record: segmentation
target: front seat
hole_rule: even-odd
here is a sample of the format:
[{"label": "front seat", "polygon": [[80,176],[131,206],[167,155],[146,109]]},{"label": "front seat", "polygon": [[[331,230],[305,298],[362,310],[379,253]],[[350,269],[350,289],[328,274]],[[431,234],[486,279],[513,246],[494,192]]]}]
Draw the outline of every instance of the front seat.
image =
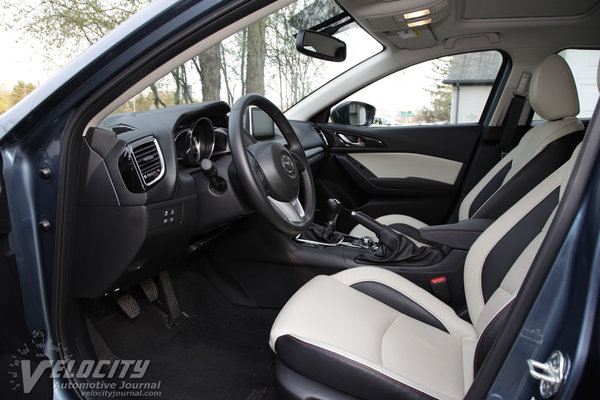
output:
[{"label": "front seat", "polygon": [[[525,134],[517,146],[487,173],[465,197],[459,208],[459,220],[474,218],[496,219],[540,182],[568,160],[576,145],[582,141],[584,125],[575,117],[579,112],[579,103],[577,91],[571,71],[565,60],[557,55],[550,55],[535,70],[530,84],[529,99],[532,108],[546,121],[534,127]],[[426,226],[424,222],[405,215],[393,214],[376,218],[379,222],[409,236],[414,236],[413,232]],[[359,224],[349,234],[354,237],[373,236],[373,232]]]},{"label": "front seat", "polygon": [[282,309],[271,330],[270,345],[277,355],[276,376],[283,394],[295,399],[462,399],[466,393],[500,330],[547,231],[572,170],[579,148],[577,147],[572,157],[494,222],[475,242],[468,253],[464,267],[464,287],[471,324],[462,319],[448,306],[430,293],[391,271],[376,267],[361,267],[348,269],[332,276],[317,276],[301,288]]}]

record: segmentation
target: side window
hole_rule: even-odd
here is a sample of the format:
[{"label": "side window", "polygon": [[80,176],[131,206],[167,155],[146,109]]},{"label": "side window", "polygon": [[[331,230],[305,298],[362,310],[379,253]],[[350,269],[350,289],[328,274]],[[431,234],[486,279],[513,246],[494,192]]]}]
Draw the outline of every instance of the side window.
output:
[{"label": "side window", "polygon": [[580,108],[579,118],[591,118],[599,97],[597,82],[597,75],[598,65],[600,58],[600,50],[590,50],[568,49],[560,52],[559,55],[565,59],[570,67],[573,74],[579,96]]},{"label": "side window", "polygon": [[[450,56],[424,62],[401,70],[373,83],[343,100],[338,107],[355,102],[366,103],[375,107],[375,113],[370,126],[379,127],[398,125],[459,124],[478,123],[503,61],[502,55],[497,51],[484,51]],[[335,123],[335,115],[341,115],[332,111],[332,119]]]}]

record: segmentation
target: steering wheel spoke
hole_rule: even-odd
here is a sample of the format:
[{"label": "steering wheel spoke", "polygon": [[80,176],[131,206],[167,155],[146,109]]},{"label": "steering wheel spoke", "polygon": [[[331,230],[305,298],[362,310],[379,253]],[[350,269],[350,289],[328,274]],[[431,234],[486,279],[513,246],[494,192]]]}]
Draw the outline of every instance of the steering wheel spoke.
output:
[{"label": "steering wheel spoke", "polygon": [[247,150],[247,155],[252,171],[254,177],[255,177],[256,181],[261,183],[262,189],[265,196],[269,195],[270,191],[268,182],[267,181],[263,170],[258,162],[254,157],[251,151]]},{"label": "steering wheel spoke", "polygon": [[254,174],[256,178],[262,185],[262,190],[265,196],[269,196],[271,192],[271,188],[268,182],[262,169],[258,163],[255,163]]},{"label": "steering wheel spoke", "polygon": [[306,215],[301,203],[297,197],[289,202],[285,202],[279,201],[269,196],[267,198],[275,210],[289,222],[294,223],[302,222],[306,219]]}]

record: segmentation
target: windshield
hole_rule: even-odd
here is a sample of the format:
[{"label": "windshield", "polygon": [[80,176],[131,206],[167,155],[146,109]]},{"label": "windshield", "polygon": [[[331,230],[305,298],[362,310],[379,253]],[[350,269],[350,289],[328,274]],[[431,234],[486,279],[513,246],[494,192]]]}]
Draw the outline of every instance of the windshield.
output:
[{"label": "windshield", "polygon": [[[142,111],[188,103],[222,100],[232,105],[235,100],[246,93],[257,93],[265,96],[281,109],[286,110],[333,78],[382,50],[382,46],[347,16],[341,15],[345,12],[332,0],[300,0],[285,7],[245,28],[181,65],[121,106],[114,113]],[[297,51],[295,36],[300,29],[316,28],[321,30],[338,31],[333,35],[347,44],[347,56],[344,62],[329,62],[306,56]],[[329,24],[330,20],[337,22]]]}]

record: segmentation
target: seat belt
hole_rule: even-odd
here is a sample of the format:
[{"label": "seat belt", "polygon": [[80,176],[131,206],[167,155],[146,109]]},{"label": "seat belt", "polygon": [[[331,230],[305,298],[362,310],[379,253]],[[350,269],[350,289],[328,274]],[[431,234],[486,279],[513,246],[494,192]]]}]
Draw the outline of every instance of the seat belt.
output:
[{"label": "seat belt", "polygon": [[518,124],[527,99],[527,93],[531,75],[528,71],[524,71],[521,76],[519,83],[510,104],[502,125],[502,130],[501,139],[498,148],[500,151],[502,158],[514,148],[514,140],[516,133]]}]

